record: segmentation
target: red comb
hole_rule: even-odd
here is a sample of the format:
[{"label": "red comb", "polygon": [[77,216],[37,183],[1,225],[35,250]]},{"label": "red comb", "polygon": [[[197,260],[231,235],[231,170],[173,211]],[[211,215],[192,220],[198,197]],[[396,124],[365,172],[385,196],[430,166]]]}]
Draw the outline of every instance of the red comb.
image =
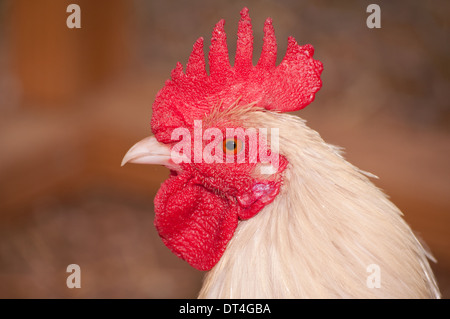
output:
[{"label": "red comb", "polygon": [[258,106],[270,110],[281,112],[295,111],[303,108],[313,101],[316,93],[321,87],[320,75],[323,69],[322,63],[312,58],[314,50],[310,44],[299,46],[293,37],[289,37],[286,55],[280,64],[276,66],[277,45],[271,18],[265,21],[262,53],[256,66],[252,65],[253,40],[251,20],[246,7],[240,11],[241,17],[239,21],[237,47],[234,66],[230,65],[223,20],[219,21],[213,30],[209,55],[209,75],[207,74],[203,48],[203,38],[199,38],[194,45],[184,73],[182,64],[178,63],[172,72],[171,77],[157,95],[153,106],[152,129],[157,138],[161,142],[167,143],[171,141],[170,136],[172,129],[181,126],[193,126],[193,119],[200,119],[207,115],[213,107],[221,103],[222,107],[232,106],[238,99],[241,104],[254,103]]}]

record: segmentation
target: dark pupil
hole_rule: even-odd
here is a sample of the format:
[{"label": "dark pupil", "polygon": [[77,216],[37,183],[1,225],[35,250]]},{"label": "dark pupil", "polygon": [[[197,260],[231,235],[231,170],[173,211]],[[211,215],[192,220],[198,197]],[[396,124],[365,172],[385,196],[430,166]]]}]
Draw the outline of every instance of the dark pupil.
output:
[{"label": "dark pupil", "polygon": [[236,146],[236,145],[235,141],[227,141],[226,144],[226,148],[229,150],[235,150]]}]

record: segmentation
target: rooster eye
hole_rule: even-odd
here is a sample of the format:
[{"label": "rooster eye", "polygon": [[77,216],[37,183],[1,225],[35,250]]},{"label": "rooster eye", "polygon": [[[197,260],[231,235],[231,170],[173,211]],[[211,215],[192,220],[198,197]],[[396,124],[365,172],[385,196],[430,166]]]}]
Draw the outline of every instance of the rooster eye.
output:
[{"label": "rooster eye", "polygon": [[241,140],[237,138],[226,138],[223,142],[223,151],[228,155],[235,155],[239,153],[243,148],[243,144]]}]

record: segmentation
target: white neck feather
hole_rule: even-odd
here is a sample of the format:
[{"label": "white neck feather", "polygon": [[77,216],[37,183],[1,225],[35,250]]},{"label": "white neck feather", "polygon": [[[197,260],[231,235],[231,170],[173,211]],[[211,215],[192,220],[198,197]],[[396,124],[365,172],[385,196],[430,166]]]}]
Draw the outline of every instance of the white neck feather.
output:
[{"label": "white neck feather", "polygon": [[[254,116],[250,114],[248,121],[257,127],[278,127],[280,135],[280,151],[290,162],[285,171],[280,194],[256,216],[240,223],[221,260],[207,275],[199,297],[204,298],[422,298],[439,297],[439,292],[427,260],[427,254],[402,218],[401,213],[378,188],[373,185],[364,173],[344,160],[337,148],[325,143],[317,133],[306,126],[303,120],[291,115],[266,112],[255,112]],[[366,282],[372,273],[367,271],[370,265],[377,265],[379,269],[380,288],[370,288]]]}]

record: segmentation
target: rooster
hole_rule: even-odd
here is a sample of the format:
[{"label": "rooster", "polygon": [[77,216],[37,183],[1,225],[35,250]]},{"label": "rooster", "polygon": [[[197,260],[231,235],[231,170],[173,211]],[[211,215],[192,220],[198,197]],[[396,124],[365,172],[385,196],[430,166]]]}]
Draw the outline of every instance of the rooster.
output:
[{"label": "rooster", "polygon": [[[433,258],[423,247],[402,217],[402,213],[369,179],[372,175],[357,168],[344,159],[339,148],[328,144],[300,118],[286,113],[302,109],[314,100],[316,92],[321,88],[322,62],[313,59],[314,48],[310,45],[300,45],[290,36],[286,54],[280,65],[276,65],[277,46],[271,18],[265,20],[262,53],[256,65],[252,64],[253,42],[252,27],[248,9],[243,8],[238,26],[237,48],[234,65],[230,65],[223,20],[219,21],[213,30],[209,55],[209,75],[206,69],[202,37],[196,41],[185,69],[179,62],[154,101],[151,125],[153,134],[134,145],[123,158],[122,165],[128,162],[165,165],[170,171],[170,177],[161,186],[155,198],[155,226],[163,242],[171,251],[197,269],[207,271],[199,298],[440,298],[440,293],[428,261]],[[376,278],[376,285],[369,281]]]}]

